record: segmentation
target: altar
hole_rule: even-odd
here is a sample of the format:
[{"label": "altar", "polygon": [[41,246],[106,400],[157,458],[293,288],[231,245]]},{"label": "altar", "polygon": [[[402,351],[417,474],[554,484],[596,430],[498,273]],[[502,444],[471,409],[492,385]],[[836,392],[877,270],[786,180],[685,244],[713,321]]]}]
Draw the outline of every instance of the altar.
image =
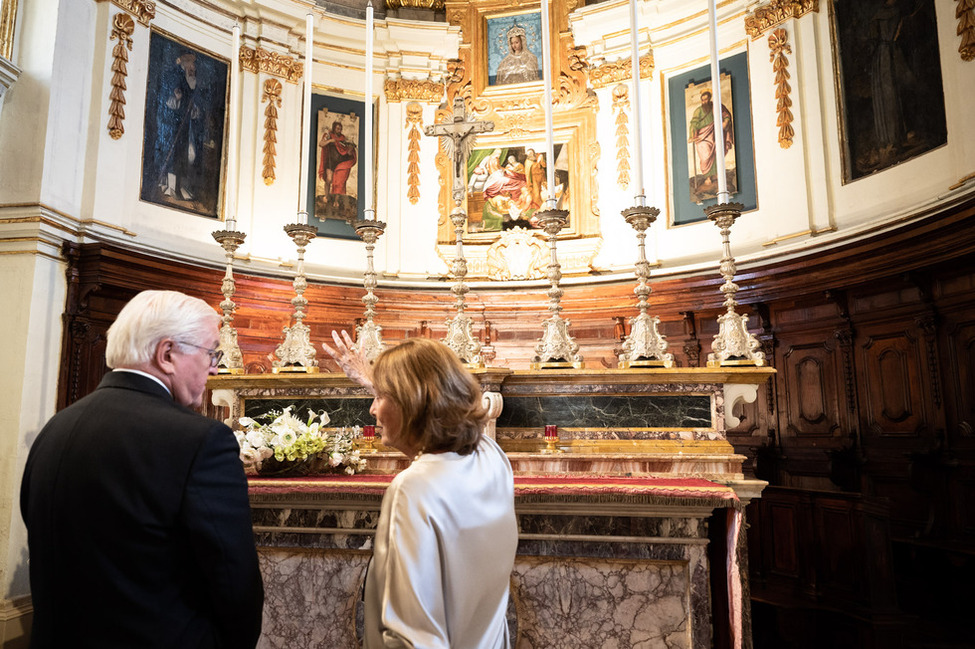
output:
[{"label": "altar", "polygon": [[[736,454],[725,435],[734,402],[754,400],[757,388],[775,371],[767,367],[667,368],[663,369],[513,371],[501,368],[476,370],[493,417],[487,429],[507,453],[514,469],[519,542],[511,583],[509,622],[513,647],[520,649],[630,647],[702,648],[751,646],[747,583],[747,553],[742,532],[744,507],[766,484],[742,475],[743,456]],[[406,457],[377,443],[364,472],[353,476],[326,475],[297,478],[250,477],[250,494],[266,594],[264,631],[259,647],[357,647],[362,627],[362,589],[383,493],[392,476],[407,465]],[[231,419],[287,406],[328,411],[334,427],[374,424],[368,413],[371,397],[340,374],[280,374],[276,375],[222,375],[209,379],[214,404],[226,407]],[[545,426],[556,426],[557,440],[546,443]]]}]

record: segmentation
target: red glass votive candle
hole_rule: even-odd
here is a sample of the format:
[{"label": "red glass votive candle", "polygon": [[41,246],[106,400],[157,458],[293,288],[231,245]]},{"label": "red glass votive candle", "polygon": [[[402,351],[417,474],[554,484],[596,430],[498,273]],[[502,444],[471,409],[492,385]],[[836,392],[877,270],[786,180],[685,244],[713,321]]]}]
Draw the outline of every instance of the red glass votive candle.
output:
[{"label": "red glass votive candle", "polygon": [[363,428],[363,437],[367,439],[371,439],[375,437],[375,425],[364,425]]},{"label": "red glass votive candle", "polygon": [[556,425],[545,425],[544,427],[545,439],[554,439],[558,438],[558,430]]}]

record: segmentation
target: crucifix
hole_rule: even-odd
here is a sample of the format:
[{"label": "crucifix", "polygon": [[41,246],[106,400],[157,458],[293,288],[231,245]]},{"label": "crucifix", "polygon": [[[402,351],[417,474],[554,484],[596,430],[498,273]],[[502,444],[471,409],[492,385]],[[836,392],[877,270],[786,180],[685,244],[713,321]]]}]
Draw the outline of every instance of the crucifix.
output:
[{"label": "crucifix", "polygon": [[466,189],[465,165],[474,145],[476,134],[494,130],[494,123],[490,121],[479,121],[467,118],[463,97],[455,96],[453,104],[453,117],[452,121],[427,126],[424,130],[426,135],[440,137],[444,147],[445,152],[453,161],[453,172],[452,197],[456,205],[460,205],[463,200]]}]

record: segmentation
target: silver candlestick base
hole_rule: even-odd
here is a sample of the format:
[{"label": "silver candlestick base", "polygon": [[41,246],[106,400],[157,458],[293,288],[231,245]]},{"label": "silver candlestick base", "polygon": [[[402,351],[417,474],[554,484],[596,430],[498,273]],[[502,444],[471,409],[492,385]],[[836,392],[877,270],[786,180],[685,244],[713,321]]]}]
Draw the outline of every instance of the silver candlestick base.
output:
[{"label": "silver candlestick base", "polygon": [[463,226],[467,217],[466,213],[458,204],[451,214],[450,218],[455,230],[456,244],[456,255],[452,267],[453,274],[457,281],[451,290],[456,297],[457,316],[447,319],[447,332],[443,342],[449,346],[463,363],[471,368],[483,368],[484,364],[480,353],[482,344],[473,336],[473,323],[471,319],[465,312],[465,296],[470,290],[464,283],[464,279],[468,271],[463,249]]},{"label": "silver candlestick base", "polygon": [[648,281],[650,266],[646,259],[645,248],[646,231],[660,213],[657,208],[638,205],[622,211],[625,220],[636,230],[638,242],[638,260],[635,266],[635,273],[638,279],[638,285],[634,291],[638,298],[639,315],[630,319],[630,333],[622,343],[622,352],[618,356],[620,368],[641,367],[674,367],[675,363],[673,354],[666,352],[668,345],[664,336],[658,331],[659,318],[648,314],[648,297],[651,291]]},{"label": "silver candlestick base", "polygon": [[706,217],[716,224],[722,236],[723,256],[720,265],[720,271],[725,281],[720,290],[725,296],[724,305],[727,311],[718,317],[719,331],[714,337],[707,363],[708,367],[739,365],[764,366],[765,362],[764,352],[760,351],[761,342],[747,330],[748,316],[737,314],[735,310],[736,302],[735,295],[739,287],[733,281],[736,270],[735,262],[730,249],[730,229],[741,213],[744,206],[740,203],[722,203],[705,208]]},{"label": "silver candlestick base", "polygon": [[235,280],[233,274],[233,262],[234,254],[238,247],[243,244],[247,234],[234,230],[219,230],[212,233],[213,238],[218,242],[225,251],[226,263],[226,268],[221,287],[225,299],[219,304],[223,312],[222,323],[219,334],[220,338],[218,349],[223,352],[221,359],[218,365],[218,374],[244,374],[243,358],[238,342],[237,332],[232,323],[236,306],[232,299],[235,292]]},{"label": "silver candlestick base", "polygon": [[578,352],[579,346],[570,335],[568,329],[570,322],[560,317],[561,306],[560,299],[564,292],[560,289],[561,271],[557,256],[556,243],[558,233],[565,225],[568,215],[567,211],[552,208],[535,213],[537,220],[547,234],[551,253],[551,260],[548,266],[547,276],[551,284],[548,294],[550,299],[549,306],[550,317],[543,322],[543,335],[535,347],[535,355],[530,366],[532,370],[555,368],[584,368],[583,358]]},{"label": "silver candlestick base", "polygon": [[290,327],[283,327],[285,338],[275,351],[276,358],[272,363],[272,373],[294,372],[317,373],[319,369],[314,346],[310,343],[310,329],[303,321],[308,301],[303,295],[307,287],[307,281],[304,271],[304,252],[307,245],[317,235],[317,227],[304,224],[291,224],[283,227],[285,231],[294,241],[298,250],[296,276],[292,284],[297,295],[290,301],[295,308],[295,324]]},{"label": "silver candlestick base", "polygon": [[374,322],[375,309],[378,299],[373,292],[378,285],[377,275],[374,269],[374,251],[376,242],[385,230],[386,224],[373,218],[355,220],[353,226],[357,234],[366,243],[367,263],[367,269],[364,275],[364,286],[367,294],[361,299],[366,306],[364,323],[356,327],[355,351],[363,350],[366,358],[371,362],[384,350],[385,346],[382,337],[382,328]]}]

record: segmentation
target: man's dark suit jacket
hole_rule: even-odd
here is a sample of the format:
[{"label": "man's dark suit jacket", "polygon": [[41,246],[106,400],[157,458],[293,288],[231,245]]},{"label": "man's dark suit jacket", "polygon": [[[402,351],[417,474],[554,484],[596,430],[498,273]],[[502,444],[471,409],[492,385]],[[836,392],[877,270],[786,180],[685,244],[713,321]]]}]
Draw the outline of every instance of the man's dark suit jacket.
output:
[{"label": "man's dark suit jacket", "polygon": [[236,441],[228,426],[178,405],[160,383],[131,372],[109,372],[94,392],[55,415],[42,430],[29,453],[21,491],[21,509],[29,534],[30,576],[34,610],[32,645],[35,649],[78,647],[119,648],[254,648],[260,634],[263,592],[251,522],[246,482]]}]

